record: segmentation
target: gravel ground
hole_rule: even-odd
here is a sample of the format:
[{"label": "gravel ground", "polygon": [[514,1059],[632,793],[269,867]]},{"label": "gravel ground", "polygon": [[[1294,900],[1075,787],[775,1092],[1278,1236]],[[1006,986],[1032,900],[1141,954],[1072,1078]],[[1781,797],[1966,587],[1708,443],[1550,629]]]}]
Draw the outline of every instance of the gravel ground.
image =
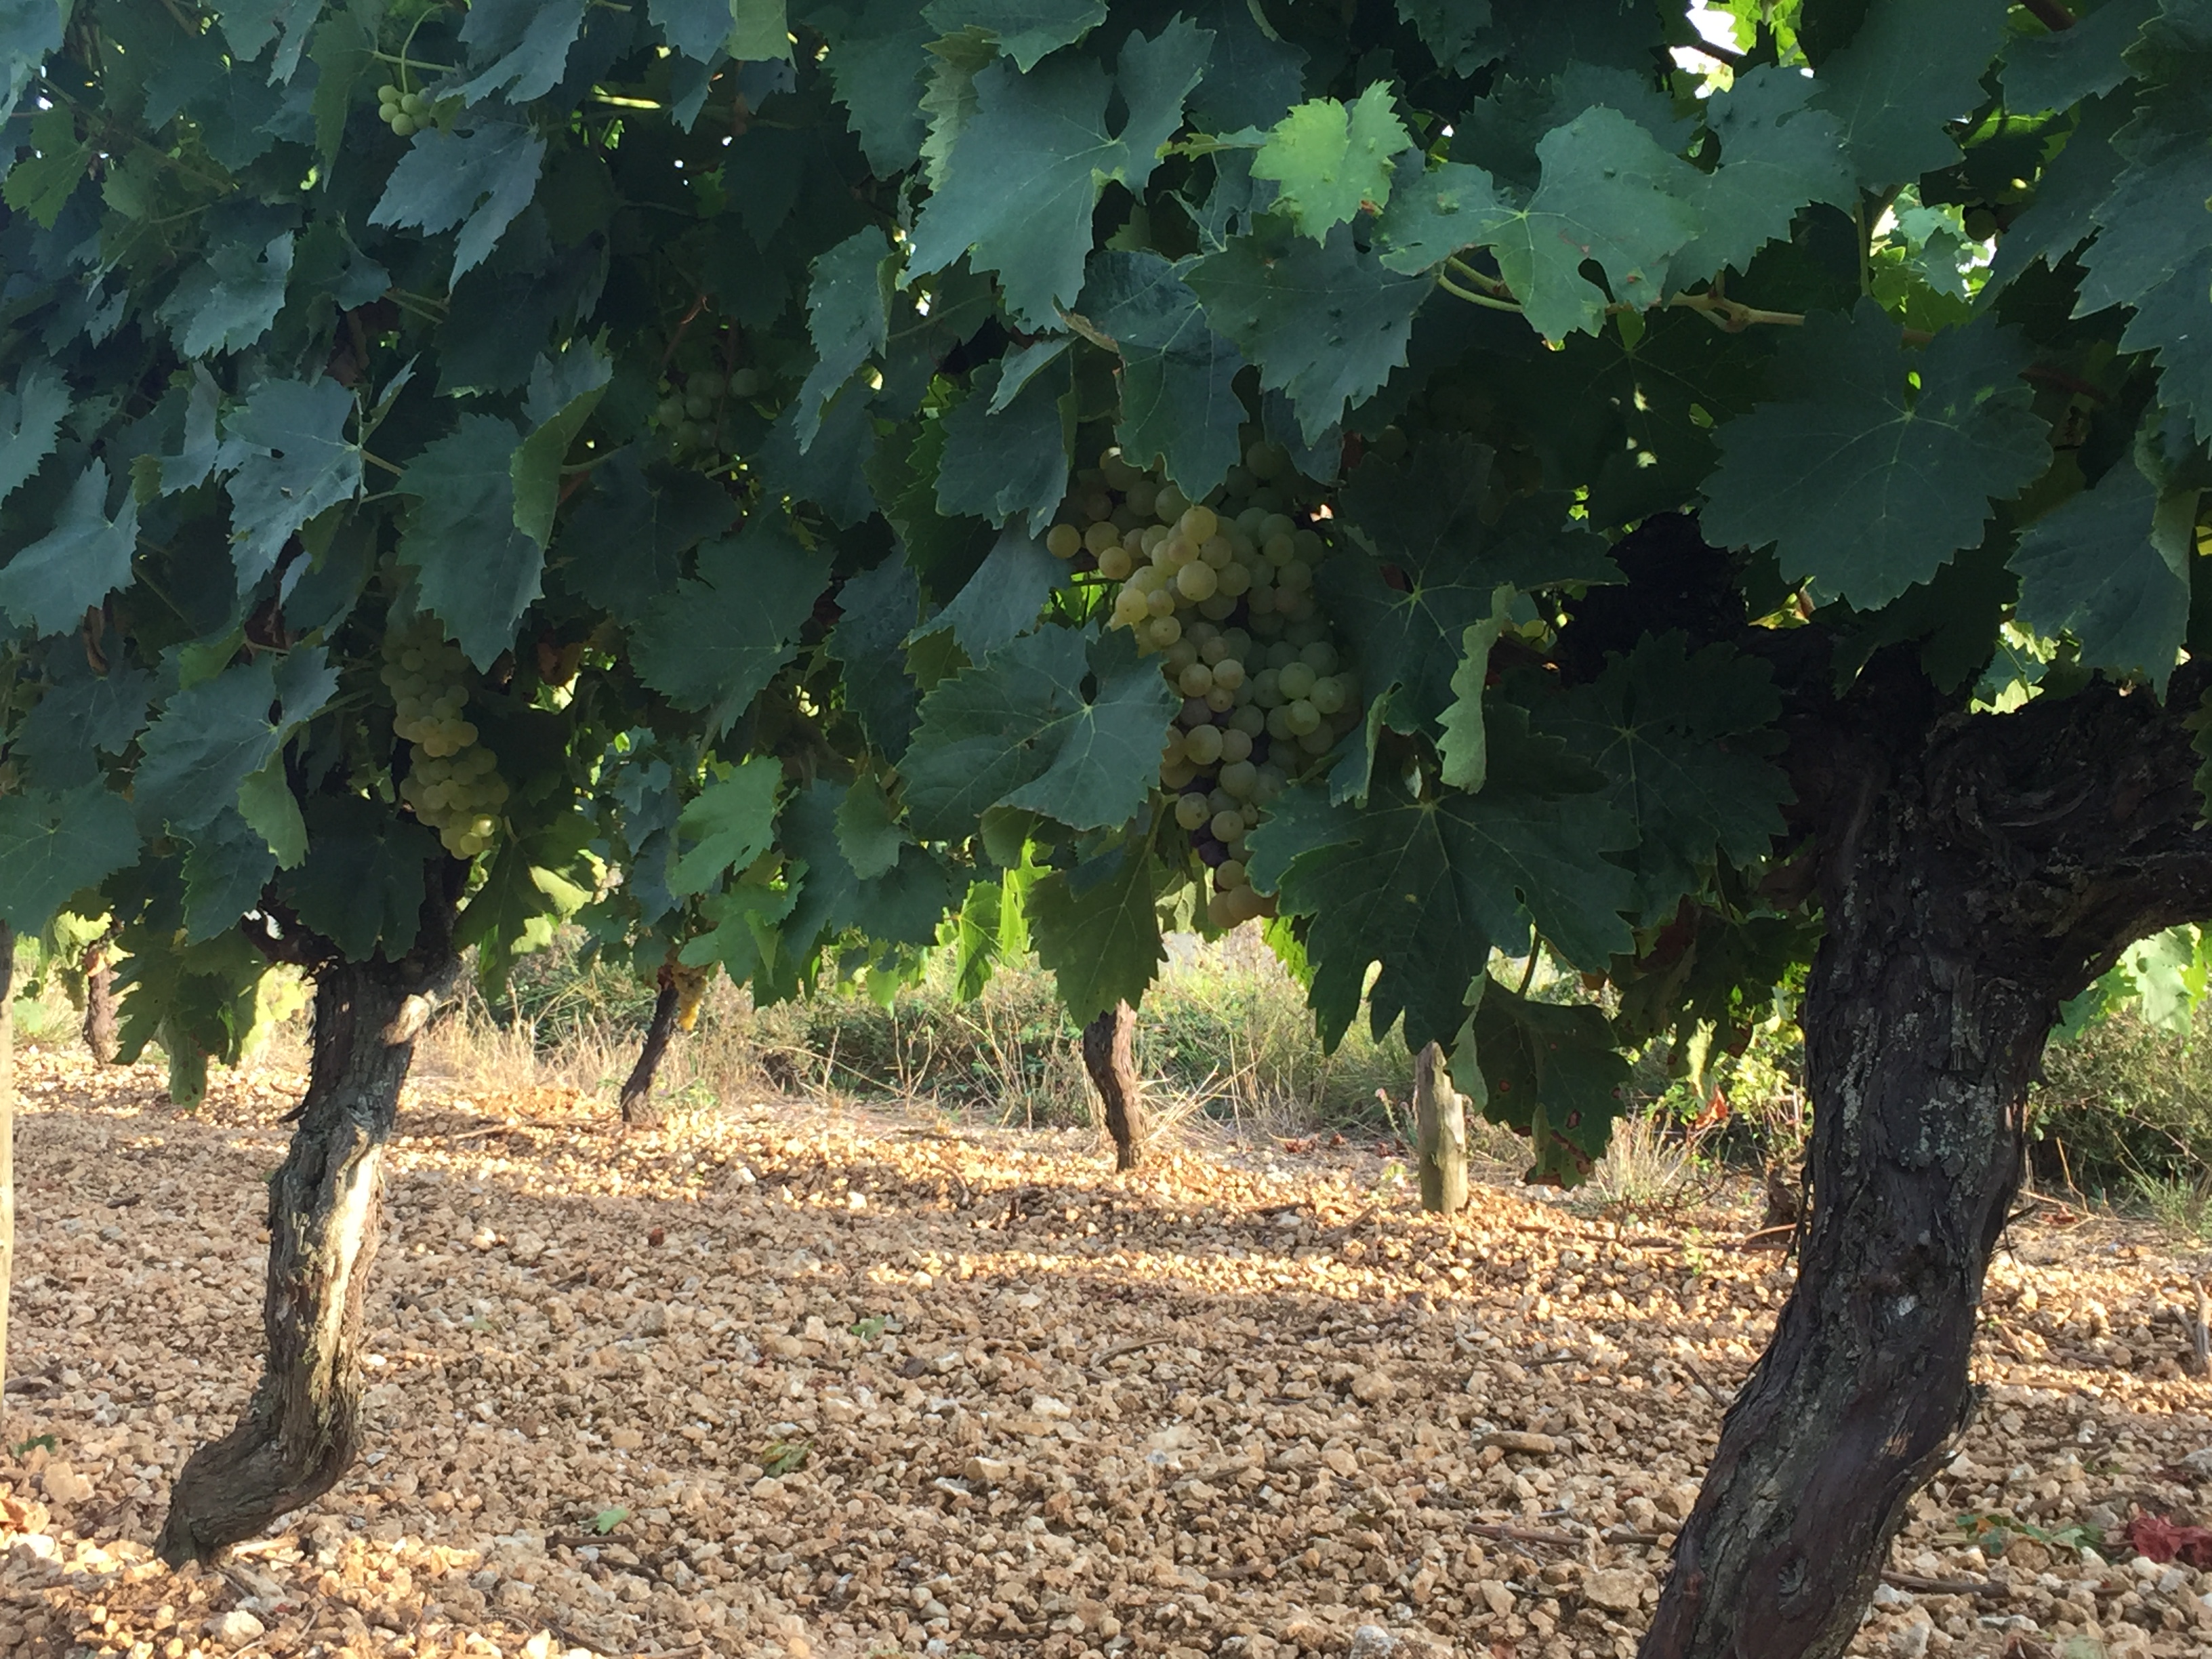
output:
[{"label": "gravel ground", "polygon": [[[387,1230],[368,1310],[369,1453],[338,1488],[220,1568],[171,1572],[149,1559],[172,1474],[193,1444],[228,1427],[255,1374],[264,1195],[300,1079],[222,1075],[198,1115],[172,1113],[155,1072],[30,1050],[20,1056],[18,1284],[5,1441],[0,1450],[0,1654],[517,1655],[1193,1655],[1626,1658],[1655,1600],[1673,1529],[1790,1279],[1780,1253],[1741,1244],[1757,1220],[1746,1194],[1643,1218],[1603,1219],[1493,1183],[1453,1223],[1421,1216],[1390,1149],[1188,1142],[1136,1178],[1112,1176],[1087,1135],[1021,1133],[777,1101],[738,1104],[625,1139],[601,1104],[550,1091],[493,1098],[411,1085],[389,1166]],[[2018,1222],[1994,1274],[1978,1373],[1987,1402],[1959,1458],[1920,1500],[1855,1654],[2130,1659],[2212,1652],[2212,1572],[2137,1558],[2106,1536],[2139,1510],[2189,1524],[2212,1510],[2212,1388],[2183,1371],[2195,1261],[2149,1230],[2042,1204]]]}]

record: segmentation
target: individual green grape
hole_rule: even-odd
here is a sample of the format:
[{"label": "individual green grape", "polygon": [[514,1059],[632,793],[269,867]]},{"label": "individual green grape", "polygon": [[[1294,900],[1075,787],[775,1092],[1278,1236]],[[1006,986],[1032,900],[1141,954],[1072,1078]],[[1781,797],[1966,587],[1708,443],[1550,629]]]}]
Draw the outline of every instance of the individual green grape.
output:
[{"label": "individual green grape", "polygon": [[1176,589],[1182,597],[1194,603],[1200,602],[1214,597],[1220,585],[1218,572],[1208,563],[1197,560],[1185,564],[1178,570],[1176,580]]},{"label": "individual green grape", "polygon": [[1176,805],[1176,816],[1178,825],[1186,831],[1196,831],[1211,817],[1211,808],[1206,796],[1200,793],[1187,793],[1178,797]]},{"label": "individual green grape", "polygon": [[1202,725],[1191,729],[1186,739],[1186,750],[1191,763],[1200,767],[1211,766],[1218,760],[1221,753],[1222,734],[1220,728],[1209,725]]},{"label": "individual green grape", "polygon": [[418,124],[415,118],[401,113],[396,113],[389,123],[395,136],[404,138],[412,137],[419,129]]},{"label": "individual green grape", "polygon": [[732,397],[750,398],[760,393],[763,385],[763,379],[758,370],[749,366],[732,370],[727,380],[727,391]]}]

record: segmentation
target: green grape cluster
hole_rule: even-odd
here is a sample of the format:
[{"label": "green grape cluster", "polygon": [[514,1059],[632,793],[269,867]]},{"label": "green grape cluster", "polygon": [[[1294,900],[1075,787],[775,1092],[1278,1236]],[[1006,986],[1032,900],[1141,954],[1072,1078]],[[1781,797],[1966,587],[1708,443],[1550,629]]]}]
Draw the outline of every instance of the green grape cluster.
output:
[{"label": "green grape cluster", "polygon": [[420,617],[387,635],[381,679],[395,698],[395,735],[415,745],[416,754],[400,792],[402,799],[456,857],[472,858],[484,850],[499,830],[498,810],[508,798],[508,785],[498,775],[496,757],[479,742],[478,729],[463,716],[468,700],[466,658],[459,647],[446,640],[432,618]]},{"label": "green grape cluster", "polygon": [[726,375],[714,369],[700,369],[662,381],[662,395],[654,410],[654,424],[670,438],[678,453],[710,454],[720,453],[720,425],[726,398],[750,398],[760,392],[762,381],[758,370],[741,367]]},{"label": "green grape cluster", "polygon": [[1115,584],[1110,626],[1132,629],[1142,653],[1159,656],[1162,672],[1184,700],[1160,759],[1160,787],[1198,860],[1211,873],[1207,921],[1218,929],[1273,912],[1273,899],[1255,892],[1245,878],[1245,840],[1284,788],[1310,773],[1363,717],[1359,684],[1313,593],[1315,570],[1329,554],[1321,492],[1297,475],[1283,447],[1255,438],[1221,487],[1199,502],[1110,448],[1076,477],[1076,489],[1046,539],[1054,556],[1084,562]]},{"label": "green grape cluster", "polygon": [[403,92],[398,85],[388,83],[378,88],[380,117],[399,137],[409,137],[434,120],[434,103],[424,94],[418,91]]}]

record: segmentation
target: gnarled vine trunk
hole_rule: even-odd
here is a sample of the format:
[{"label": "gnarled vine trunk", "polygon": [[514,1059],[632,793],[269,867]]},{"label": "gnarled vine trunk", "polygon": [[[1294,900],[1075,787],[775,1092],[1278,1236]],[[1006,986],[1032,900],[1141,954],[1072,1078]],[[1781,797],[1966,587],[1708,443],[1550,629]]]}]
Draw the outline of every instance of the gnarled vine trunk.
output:
[{"label": "gnarled vine trunk", "polygon": [[83,960],[85,990],[82,1036],[94,1059],[103,1065],[114,1063],[119,1047],[117,1005],[113,985],[113,970],[111,957],[113,933],[112,929],[86,949]]},{"label": "gnarled vine trunk", "polygon": [[[10,1291],[14,1258],[15,1218],[13,1144],[15,1091],[14,1066],[12,1014],[15,932],[6,922],[0,922],[0,1431],[6,1429],[4,1407]],[[0,1443],[6,1443],[5,1433],[0,1433]]]},{"label": "gnarled vine trunk", "polygon": [[1439,1044],[1429,1042],[1416,1057],[1414,1093],[1419,1193],[1424,1211],[1452,1215],[1465,1208],[1468,1196],[1466,1115],[1464,1100],[1453,1087]]},{"label": "gnarled vine trunk", "polygon": [[1107,1129],[1115,1148],[1117,1170],[1126,1171],[1137,1168],[1146,1133],[1140,1086],[1133,1062],[1134,1010],[1123,1001],[1094,1017],[1082,1030],[1081,1048],[1085,1068],[1102,1101]]},{"label": "gnarled vine trunk", "polygon": [[316,969],[311,1075],[289,1152],[270,1186],[264,1370],[239,1423],[227,1436],[195,1451],[177,1479],[157,1549],[170,1565],[208,1559],[325,1492],[341,1478],[357,1453],[362,1390],[357,1362],[364,1295],[380,1228],[381,1162],[416,1038],[458,971],[450,950],[434,961],[326,963]]},{"label": "gnarled vine trunk", "polygon": [[653,1015],[638,1057],[621,1091],[619,1103],[622,1120],[627,1127],[641,1128],[658,1127],[662,1119],[652,1103],[652,1093],[657,1073],[677,1030],[682,993],[672,972],[665,964],[661,970]]},{"label": "gnarled vine trunk", "polygon": [[1809,980],[1802,1018],[1814,1121],[1808,1166],[1812,1194],[1797,1281],[1761,1362],[1732,1406],[1642,1652],[1649,1659],[1832,1659],[1846,1651],[1913,1494],[1935,1471],[1973,1409],[1968,1379],[1983,1276],[2021,1177],[2025,1098],[2059,1007],[2137,937],[2212,908],[2212,835],[2200,830],[2179,683],[2167,707],[2098,690],[1999,719],[1942,714],[1899,732],[1894,712],[1794,776],[1818,827],[1826,933]]}]

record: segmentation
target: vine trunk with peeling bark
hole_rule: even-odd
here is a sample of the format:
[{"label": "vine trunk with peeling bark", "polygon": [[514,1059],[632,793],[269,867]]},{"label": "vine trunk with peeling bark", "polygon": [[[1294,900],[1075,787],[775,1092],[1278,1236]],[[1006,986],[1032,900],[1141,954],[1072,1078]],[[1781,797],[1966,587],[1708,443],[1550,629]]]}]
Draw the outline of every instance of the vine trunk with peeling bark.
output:
[{"label": "vine trunk with peeling bark", "polygon": [[[1819,898],[1826,922],[1802,1014],[1814,1118],[1808,1164],[1812,1200],[1796,1279],[1766,1352],[1729,1408],[1698,1504],[1681,1530],[1659,1611],[1641,1651],[1650,1659],[1781,1654],[1831,1659],[1845,1652],[1912,1498],[1939,1467],[1976,1409],[1968,1379],[1984,1274],[2025,1171],[2027,1095],[2059,1010],[2140,937],[2212,910],[2212,830],[2203,826],[2190,732],[2170,702],[2103,688],[2001,717],[1938,706],[1913,668],[1892,658],[1850,699],[1800,729],[1804,757],[1792,772],[1815,838]],[[2194,692],[2203,675],[2191,672],[2173,689]]]},{"label": "vine trunk with peeling bark", "polygon": [[385,1155],[417,1039],[457,980],[460,963],[452,947],[450,912],[425,905],[426,938],[398,961],[347,962],[331,951],[316,952],[309,1080],[286,1158],[270,1182],[262,1374],[238,1423],[227,1435],[195,1450],[176,1479],[156,1550],[171,1565],[210,1559],[331,1489],[352,1465],[362,1437],[362,1312],[381,1230]]}]

